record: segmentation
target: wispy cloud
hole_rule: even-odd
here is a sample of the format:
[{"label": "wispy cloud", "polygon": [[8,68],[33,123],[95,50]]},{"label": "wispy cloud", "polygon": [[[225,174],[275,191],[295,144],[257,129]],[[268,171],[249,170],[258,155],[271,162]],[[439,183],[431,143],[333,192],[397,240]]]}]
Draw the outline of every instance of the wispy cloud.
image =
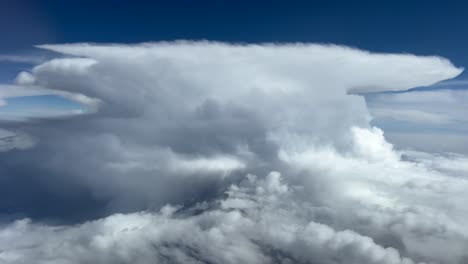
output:
[{"label": "wispy cloud", "polygon": [[457,80],[448,80],[436,83],[437,84],[432,85],[432,87],[443,87],[460,86],[467,86],[467,90],[468,88],[468,80],[464,79],[458,79],[460,80],[455,79]]},{"label": "wispy cloud", "polygon": [[[440,140],[444,141],[443,137],[450,139],[455,134],[468,133],[468,107],[467,103],[468,97],[468,90],[462,89],[439,89],[428,91],[414,91],[399,93],[382,93],[365,96],[370,112],[374,118],[374,122],[385,129],[392,142],[398,143],[399,147],[412,147],[426,150],[430,149],[434,150],[440,147]],[[460,152],[467,153],[468,149],[465,144],[449,144],[442,148],[446,151]],[[425,140],[421,141],[417,139],[417,133],[421,134],[421,138],[427,138],[427,133],[432,133],[434,140]],[[408,140],[403,139],[403,135],[408,135]],[[439,140],[435,140],[435,135],[438,135]]]},{"label": "wispy cloud", "polygon": [[44,56],[40,56],[24,55],[4,55],[0,54],[0,62],[20,63],[35,64],[37,64],[45,61],[48,59]]}]

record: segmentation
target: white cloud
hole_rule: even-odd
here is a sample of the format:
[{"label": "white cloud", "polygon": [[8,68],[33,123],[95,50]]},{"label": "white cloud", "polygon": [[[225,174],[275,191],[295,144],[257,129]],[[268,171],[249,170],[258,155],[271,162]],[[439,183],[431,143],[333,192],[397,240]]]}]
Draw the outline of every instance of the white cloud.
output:
[{"label": "white cloud", "polygon": [[[7,263],[41,262],[46,263],[148,263],[305,263],[438,263],[459,264],[466,260],[465,250],[468,245],[466,181],[458,176],[460,172],[445,168],[459,164],[442,161],[435,167],[429,161],[435,157],[408,158],[409,153],[398,152],[385,140],[383,130],[369,126],[370,116],[364,98],[348,93],[389,90],[402,90],[431,84],[457,75],[462,71],[443,58],[370,53],[345,47],[301,44],[277,45],[231,45],[207,42],[179,42],[135,45],[47,45],[41,47],[78,57],[57,59],[36,66],[31,72],[34,85],[74,95],[81,94],[96,105],[94,114],[62,120],[47,120],[37,123],[26,123],[18,128],[36,139],[35,148],[0,153],[0,172],[9,189],[1,199],[20,193],[18,208],[27,208],[17,214],[32,214],[40,201],[50,201],[57,209],[44,214],[41,219],[66,219],[74,202],[79,199],[77,210],[88,221],[75,225],[56,226],[26,219],[4,225],[0,230],[0,259]],[[22,182],[40,182],[34,190],[23,189]],[[100,202],[98,221],[90,212]]]},{"label": "white cloud", "polygon": [[31,73],[23,71],[24,72],[20,72],[16,78],[16,83],[20,85],[33,85],[35,81],[34,77]]},{"label": "white cloud", "polygon": [[[324,263],[401,263],[410,264],[415,262],[407,258],[402,258],[396,249],[379,246],[370,238],[349,230],[338,231],[324,224],[300,218],[295,214],[300,207],[294,200],[290,200],[293,193],[282,183],[278,173],[272,172],[263,181],[251,176],[240,186],[230,186],[227,198],[220,201],[231,206],[204,211],[201,215],[185,217],[175,213],[176,209],[167,205],[158,213],[138,213],[123,215],[113,215],[106,218],[67,228],[45,226],[26,220],[17,221],[0,229],[0,246],[3,250],[0,254],[0,259],[8,263],[21,263],[46,259],[48,263],[85,263],[99,260],[102,263],[145,263],[149,262],[164,263],[286,263],[301,262]],[[239,207],[232,202],[238,200],[251,205]]]}]

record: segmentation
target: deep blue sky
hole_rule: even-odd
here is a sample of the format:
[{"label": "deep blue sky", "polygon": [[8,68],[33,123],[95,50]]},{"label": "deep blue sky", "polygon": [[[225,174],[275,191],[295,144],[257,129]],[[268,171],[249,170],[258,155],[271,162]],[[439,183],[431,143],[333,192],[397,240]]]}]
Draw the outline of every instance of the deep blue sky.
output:
[{"label": "deep blue sky", "polygon": [[276,4],[269,1],[87,1],[24,1],[20,0],[12,1],[0,1],[0,33],[2,37],[0,48],[1,53],[10,53],[29,48],[32,44],[74,42],[136,42],[181,39],[202,39],[244,42],[318,42],[344,44],[374,51],[391,52],[404,52],[420,54],[435,54],[447,57],[459,65],[468,65],[468,36],[466,28],[468,24],[468,2],[426,1],[295,1],[282,1]]}]

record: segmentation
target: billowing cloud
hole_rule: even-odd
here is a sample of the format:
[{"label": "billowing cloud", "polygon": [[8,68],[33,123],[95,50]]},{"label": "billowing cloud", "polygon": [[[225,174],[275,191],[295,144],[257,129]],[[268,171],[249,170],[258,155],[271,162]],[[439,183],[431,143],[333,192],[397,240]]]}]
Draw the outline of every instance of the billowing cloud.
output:
[{"label": "billowing cloud", "polygon": [[[372,239],[350,230],[337,231],[326,225],[304,219],[296,214],[314,212],[294,201],[292,190],[281,182],[280,173],[272,172],[263,180],[257,180],[254,175],[249,175],[239,186],[233,185],[227,190],[228,198],[215,202],[214,208],[208,209],[201,204],[195,206],[203,210],[201,214],[188,217],[178,213],[177,207],[164,206],[159,213],[138,213],[123,215],[118,214],[99,220],[68,228],[44,226],[25,220],[16,221],[0,231],[1,241],[13,241],[0,244],[4,250],[3,259],[10,263],[34,261],[38,259],[47,259],[52,263],[88,263],[96,261],[103,263],[121,262],[126,263],[273,263],[327,263],[331,259],[335,259],[335,263],[415,263],[409,259],[401,257],[397,250],[377,245]],[[42,243],[46,237],[47,243]]]},{"label": "billowing cloud", "polygon": [[40,47],[65,54],[64,58],[52,59],[33,68],[23,84],[60,91],[89,103],[92,114],[34,122],[5,124],[5,129],[19,131],[34,138],[35,145],[0,153],[0,180],[5,191],[0,192],[0,206],[5,220],[0,230],[0,259],[7,263],[41,262],[46,263],[322,263],[465,263],[468,233],[464,224],[468,218],[466,184],[462,169],[452,169],[466,158],[397,151],[386,141],[382,130],[369,125],[371,118],[364,99],[356,93],[389,90],[403,90],[455,77],[462,71],[443,58],[371,53],[345,47],[303,44],[273,45],[234,45],[206,42],[177,42],[134,45],[46,45]]}]

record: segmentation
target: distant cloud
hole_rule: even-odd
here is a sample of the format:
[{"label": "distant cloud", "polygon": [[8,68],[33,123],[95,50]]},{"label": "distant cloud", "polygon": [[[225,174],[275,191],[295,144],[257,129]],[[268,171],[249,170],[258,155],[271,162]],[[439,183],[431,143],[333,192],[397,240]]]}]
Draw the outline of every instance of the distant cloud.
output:
[{"label": "distant cloud", "polygon": [[[18,85],[0,85],[0,122],[11,121],[25,121],[36,118],[53,118],[69,116],[79,115],[94,111],[93,106],[94,101],[89,103],[84,100],[80,100],[79,95],[68,96],[68,93],[31,86],[25,87]],[[31,105],[27,103],[19,106],[9,104],[9,100],[21,98],[22,101],[27,102],[34,102],[38,96],[50,96],[48,95],[62,96],[81,103],[82,101],[84,105],[89,105],[89,110],[84,107],[78,107],[75,109],[70,109],[70,107],[58,107],[53,104],[49,105],[37,106]]]},{"label": "distant cloud", "polygon": [[[2,217],[8,220],[0,228],[0,261],[7,263],[149,263],[307,263],[328,264],[435,263],[462,264],[467,258],[468,237],[466,204],[468,183],[463,175],[464,167],[457,168],[467,157],[396,150],[386,139],[382,130],[369,124],[371,117],[364,98],[353,93],[401,90],[428,85],[457,76],[462,70],[443,58],[371,53],[342,46],[303,44],[232,45],[212,42],[186,42],[127,45],[95,45],[89,44],[45,45],[41,47],[74,57],[57,58],[35,66],[20,85],[48,88],[94,105],[92,114],[18,124],[4,123],[5,129],[30,136],[35,144],[27,148],[13,148],[0,154],[0,208],[10,209]],[[401,112],[387,112],[383,115],[421,121],[446,118],[425,108],[426,115],[403,108]],[[388,110],[396,100],[401,105],[428,102],[413,94],[377,99],[375,105]],[[458,100],[447,94],[441,101],[440,106]]]},{"label": "distant cloud", "polygon": [[1,55],[0,53],[0,62],[22,63],[32,64],[36,64],[41,63],[47,60],[45,57],[37,56],[17,55]]},{"label": "distant cloud", "polygon": [[[422,150],[426,150],[430,149],[434,150],[439,149],[446,151],[468,153],[468,148],[465,144],[461,144],[467,140],[460,141],[460,144],[455,143],[462,138],[456,134],[464,134],[468,133],[468,106],[466,103],[468,99],[468,90],[439,89],[430,91],[413,91],[401,93],[386,93],[370,95],[366,97],[367,103],[375,122],[385,128],[390,140],[400,146],[412,147]],[[447,142],[446,146],[441,146],[441,142]],[[422,139],[417,139],[419,133]],[[408,139],[402,138],[406,134]],[[432,137],[427,135],[432,133]]]},{"label": "distant cloud", "polygon": [[52,94],[55,92],[53,91],[49,91],[46,89],[40,89],[42,88],[36,89],[26,88],[21,86],[13,85],[1,85],[0,83],[0,107],[7,105],[7,99],[10,98],[18,97],[35,96],[41,95]]},{"label": "distant cloud", "polygon": [[435,87],[442,87],[459,86],[468,86],[468,80],[464,79],[458,79],[454,80],[449,80],[440,82],[433,85]]},{"label": "distant cloud", "polygon": [[34,85],[35,80],[33,75],[31,73],[23,71],[24,72],[21,72],[17,75],[16,80],[15,80],[17,84],[22,85]]},{"label": "distant cloud", "polygon": [[379,94],[368,97],[368,103],[372,113],[377,118],[393,118],[406,121],[426,123],[455,123],[468,122],[468,107],[466,107],[466,100],[468,100],[468,90],[457,90],[441,89],[443,90],[425,91],[414,91],[402,93],[390,94]]},{"label": "distant cloud", "polygon": [[34,139],[33,139],[29,136],[23,133],[19,132],[13,132],[1,129],[0,130],[0,152],[4,152],[9,151],[15,149],[26,149],[34,146]]},{"label": "distant cloud", "polygon": [[468,155],[468,136],[466,133],[462,133],[450,131],[433,131],[420,129],[415,131],[392,131],[386,132],[386,138],[398,147],[405,149],[410,149],[429,152],[445,152],[458,153]]},{"label": "distant cloud", "polygon": [[377,108],[372,110],[372,112],[376,118],[389,118],[401,121],[404,121],[416,123],[444,124],[449,123],[453,121],[453,117],[448,115],[444,115],[436,113],[431,113],[426,111],[411,109],[406,109],[384,108]]}]

